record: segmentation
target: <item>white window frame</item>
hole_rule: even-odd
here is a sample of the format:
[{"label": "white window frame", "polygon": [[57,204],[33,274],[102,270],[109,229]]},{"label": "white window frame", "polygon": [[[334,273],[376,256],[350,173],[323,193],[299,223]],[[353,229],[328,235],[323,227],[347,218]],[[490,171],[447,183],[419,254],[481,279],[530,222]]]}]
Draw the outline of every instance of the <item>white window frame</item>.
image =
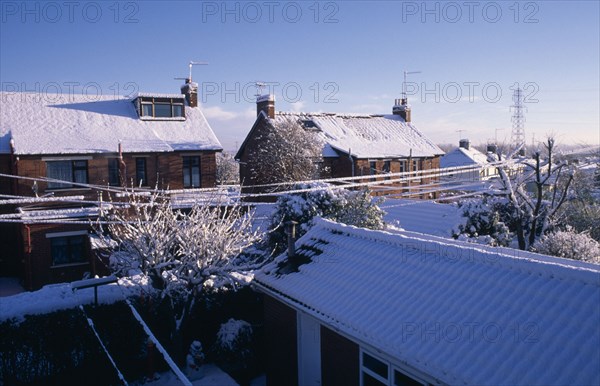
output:
[{"label": "white window frame", "polygon": [[[393,385],[390,381],[391,371],[391,367],[389,362],[380,358],[376,355],[371,352],[364,350],[361,347],[360,354],[360,386],[363,386],[364,382],[363,381],[363,372],[374,378],[385,385]],[[387,365],[387,379],[382,378],[379,374],[377,374],[368,368],[364,366],[364,355],[366,354],[383,363]]]},{"label": "white window frame", "polygon": [[[359,378],[360,386],[364,386],[363,377],[363,372],[374,378],[385,385],[394,386],[394,371],[397,371],[416,381],[414,382],[420,383],[426,386],[431,384],[403,368],[394,364],[389,360],[384,358],[380,355],[375,354],[371,351],[364,349],[362,346],[359,351],[360,358],[359,359]],[[388,374],[386,380],[371,370],[365,367],[363,362],[364,354],[366,354],[387,365]]]}]

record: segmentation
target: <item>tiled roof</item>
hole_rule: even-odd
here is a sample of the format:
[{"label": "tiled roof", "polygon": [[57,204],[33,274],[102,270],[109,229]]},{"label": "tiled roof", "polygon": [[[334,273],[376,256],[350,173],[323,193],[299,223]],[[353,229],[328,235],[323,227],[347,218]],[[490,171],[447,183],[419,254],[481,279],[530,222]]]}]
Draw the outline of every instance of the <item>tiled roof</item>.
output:
[{"label": "tiled roof", "polygon": [[[283,301],[307,312],[339,331],[443,382],[455,384],[528,385],[600,384],[600,266],[503,248],[497,249],[429,236],[406,233],[393,234],[350,227],[318,219],[316,225],[296,243],[298,252],[312,258],[311,262],[300,266],[298,272],[282,274],[274,263],[255,276],[255,284]],[[286,259],[282,254],[276,261],[283,265]]]},{"label": "tiled roof", "polygon": [[445,153],[411,123],[407,123],[399,115],[349,115],[329,113],[303,113],[277,112],[272,122],[276,126],[280,124],[289,123],[300,125],[301,121],[313,121],[322,138],[331,148],[336,149],[346,154],[350,152],[357,158],[367,158],[408,157],[412,152],[412,156],[419,157],[439,155]]},{"label": "tiled roof", "polygon": [[95,96],[64,94],[4,93],[0,93],[0,153],[10,152],[9,141],[13,138],[17,155],[36,154],[69,154],[116,153],[120,141],[124,152],[165,152],[189,150],[193,151],[208,150],[222,150],[222,147],[202,113],[200,107],[185,107],[185,121],[180,118],[169,120],[139,120],[135,107],[130,98],[110,96]]}]

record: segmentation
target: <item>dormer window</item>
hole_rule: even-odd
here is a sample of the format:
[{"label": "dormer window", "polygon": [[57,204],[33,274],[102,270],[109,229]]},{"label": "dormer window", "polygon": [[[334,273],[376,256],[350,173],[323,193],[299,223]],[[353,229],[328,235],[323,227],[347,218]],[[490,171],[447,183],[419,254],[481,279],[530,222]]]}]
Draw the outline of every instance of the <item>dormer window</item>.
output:
[{"label": "dormer window", "polygon": [[185,120],[184,96],[172,97],[139,96],[135,101],[138,113],[141,119],[156,119],[160,120],[164,119]]}]

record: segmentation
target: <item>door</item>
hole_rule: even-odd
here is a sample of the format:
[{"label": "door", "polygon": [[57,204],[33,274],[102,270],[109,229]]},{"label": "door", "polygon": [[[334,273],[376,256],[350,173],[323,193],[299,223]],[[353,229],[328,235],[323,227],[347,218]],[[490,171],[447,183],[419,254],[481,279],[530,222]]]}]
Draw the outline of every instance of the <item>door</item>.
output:
[{"label": "door", "polygon": [[321,370],[320,335],[320,324],[315,318],[298,311],[298,362],[298,381],[300,386],[316,386],[321,385]]}]

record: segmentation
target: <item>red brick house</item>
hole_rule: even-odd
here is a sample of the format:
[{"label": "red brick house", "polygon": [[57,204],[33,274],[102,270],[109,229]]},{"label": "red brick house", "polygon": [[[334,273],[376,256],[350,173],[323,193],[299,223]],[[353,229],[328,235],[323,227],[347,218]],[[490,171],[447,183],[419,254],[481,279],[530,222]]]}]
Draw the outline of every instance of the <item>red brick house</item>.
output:
[{"label": "red brick house", "polygon": [[283,255],[255,275],[254,286],[264,294],[267,385],[313,386],[422,385],[452,384],[471,385],[531,385],[598,384],[600,380],[600,308],[597,303],[600,298],[600,265],[541,255],[523,251],[470,244],[438,237],[404,231],[393,233],[356,228],[318,219],[314,226],[295,243],[295,257]]},{"label": "red brick house", "polygon": [[93,203],[108,199],[106,189],[127,187],[183,189],[215,187],[216,152],[222,151],[222,147],[198,106],[197,84],[188,82],[181,89],[182,94],[160,94],[142,93],[129,97],[20,93],[0,93],[0,173],[22,177],[17,179],[0,176],[0,198],[31,197],[37,196],[55,201],[18,202],[14,205],[0,205],[1,238],[0,263],[3,274],[17,274],[24,278],[25,288],[32,290],[48,283],[81,279],[83,272],[95,273],[97,269],[92,257],[86,222],[97,214],[98,206]]},{"label": "red brick house", "polygon": [[[360,182],[379,181],[383,183],[372,187],[375,194],[388,194],[392,192],[406,192],[407,183],[386,184],[385,181],[391,179],[385,174],[413,172],[439,168],[441,155],[445,153],[411,123],[411,110],[405,99],[395,101],[391,115],[360,115],[354,114],[275,112],[275,99],[271,94],[257,98],[257,119],[234,158],[240,162],[240,181],[242,181],[242,191],[246,193],[262,193],[264,189],[250,187],[266,183],[257,179],[249,169],[248,162],[253,153],[252,148],[261,146],[260,139],[266,130],[275,130],[282,125],[292,125],[310,135],[318,136],[324,144],[322,155],[322,174],[319,178],[331,178],[369,176]],[[426,177],[409,182],[415,187],[415,197],[434,197],[435,193],[429,194],[420,192],[418,186],[436,183],[437,177]]]}]

